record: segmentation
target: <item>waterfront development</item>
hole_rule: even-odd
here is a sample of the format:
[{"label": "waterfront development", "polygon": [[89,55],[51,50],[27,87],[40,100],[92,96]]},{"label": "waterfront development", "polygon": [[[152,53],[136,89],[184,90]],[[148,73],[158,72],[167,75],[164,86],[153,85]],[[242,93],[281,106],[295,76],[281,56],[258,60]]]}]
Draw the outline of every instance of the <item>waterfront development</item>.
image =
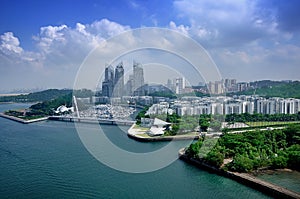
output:
[{"label": "waterfront development", "polygon": [[130,0],[115,1],[107,0],[72,1],[68,0],[39,2],[35,0],[17,1],[1,1],[0,55],[0,198],[143,198],[214,198],[218,199],[237,198],[285,198],[300,199],[300,22],[300,1],[288,1],[182,0],[152,1]]},{"label": "waterfront development", "polygon": [[[179,198],[237,198],[242,195],[246,198],[269,198],[269,197],[253,189],[247,187],[229,179],[200,170],[179,160],[160,170],[148,173],[138,174],[126,173],[114,170],[95,160],[86,150],[83,146],[77,134],[73,123],[68,123],[52,121],[47,121],[25,125],[2,118],[0,118],[1,132],[0,136],[1,146],[0,154],[1,160],[0,194],[1,198],[72,198],[76,197],[85,198]],[[112,142],[124,149],[135,152],[144,152],[156,150],[164,146],[167,143],[157,142],[143,143],[135,141],[127,137],[126,133],[116,126],[104,125],[106,134]],[[1,104],[0,111],[11,109],[16,109],[29,106],[22,104]],[[177,156],[177,150],[185,146],[186,142],[177,141],[178,147],[174,152],[174,156]],[[92,132],[96,129],[92,125],[87,125],[86,128]],[[129,128],[125,126],[125,131]]]},{"label": "waterfront development", "polygon": [[[207,198],[238,198],[241,194],[245,198],[267,198],[269,197],[253,189],[224,177],[216,175],[189,165],[181,161],[177,160],[168,166],[160,170],[149,173],[139,174],[132,174],[120,172],[112,169],[95,160],[85,149],[80,141],[73,123],[68,123],[52,121],[44,121],[25,125],[0,118],[0,122],[3,127],[0,137],[1,145],[1,159],[2,159],[1,170],[3,173],[1,180],[0,196],[4,196],[22,198],[32,197],[45,198],[50,198],[64,196],[64,198],[71,198],[80,196],[84,198],[91,198],[100,197],[105,198],[109,197],[136,198],[140,197],[147,198],[159,197],[170,198],[198,198],[199,196]],[[112,142],[120,147],[133,152],[146,152],[157,150],[167,144],[163,142],[150,142],[146,143],[138,142],[129,138],[126,134],[128,127],[124,127],[105,125],[102,127],[106,135]],[[25,104],[2,104],[0,107],[1,112],[10,109],[14,109],[29,106]],[[176,156],[179,149],[186,146],[186,141],[176,141],[177,149],[172,153]],[[84,127],[90,132],[94,132],[96,128],[97,124],[88,124]],[[285,184],[286,187],[295,186],[295,181],[291,181],[291,185]],[[285,176],[280,176],[281,181],[285,179]],[[274,177],[276,183],[276,174]]]}]

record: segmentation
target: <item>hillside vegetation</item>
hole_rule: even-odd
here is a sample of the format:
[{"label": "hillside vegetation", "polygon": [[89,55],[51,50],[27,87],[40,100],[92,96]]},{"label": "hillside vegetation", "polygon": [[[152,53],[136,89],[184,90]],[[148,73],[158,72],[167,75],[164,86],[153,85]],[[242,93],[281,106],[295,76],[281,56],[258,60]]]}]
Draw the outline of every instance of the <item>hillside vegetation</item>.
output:
[{"label": "hillside vegetation", "polygon": [[292,98],[300,98],[300,82],[298,81],[293,81],[295,82],[285,83],[280,83],[272,85],[264,86],[256,89],[252,89],[242,92],[235,93],[235,94],[242,95],[251,95],[255,94],[260,96],[269,97],[273,97]]},{"label": "hillside vegetation", "polygon": [[61,96],[63,96],[72,93],[72,90],[68,89],[49,89],[43,91],[26,94],[19,95],[15,96],[4,96],[0,97],[0,102],[30,102],[47,101],[52,100]]},{"label": "hillside vegetation", "polygon": [[273,169],[288,168],[298,170],[300,169],[300,124],[295,124],[283,129],[279,129],[267,131],[252,131],[236,134],[225,133],[217,142],[209,152],[205,156],[205,145],[215,144],[210,142],[217,140],[215,139],[205,140],[201,139],[195,143],[192,144],[187,148],[186,153],[189,157],[201,160],[210,164],[210,165],[220,168],[223,164],[225,159],[232,161],[221,168],[227,170],[241,172],[250,172],[259,169]]}]

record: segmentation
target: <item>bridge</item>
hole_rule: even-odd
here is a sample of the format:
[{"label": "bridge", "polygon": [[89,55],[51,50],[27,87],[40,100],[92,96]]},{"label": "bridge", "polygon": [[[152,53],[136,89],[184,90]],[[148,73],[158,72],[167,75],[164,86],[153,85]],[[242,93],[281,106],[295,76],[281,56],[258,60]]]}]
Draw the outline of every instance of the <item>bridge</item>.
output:
[{"label": "bridge", "polygon": [[136,122],[132,120],[110,119],[104,119],[88,117],[80,117],[62,116],[51,116],[47,119],[52,120],[63,121],[70,122],[74,122],[91,123],[104,124],[111,125],[115,125],[130,126]]}]

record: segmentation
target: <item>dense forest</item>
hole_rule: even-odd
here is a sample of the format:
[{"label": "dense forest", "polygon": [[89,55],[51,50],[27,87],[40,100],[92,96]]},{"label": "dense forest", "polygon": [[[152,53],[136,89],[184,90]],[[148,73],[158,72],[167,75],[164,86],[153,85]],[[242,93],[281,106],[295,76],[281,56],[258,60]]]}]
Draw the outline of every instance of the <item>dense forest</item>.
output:
[{"label": "dense forest", "polygon": [[[218,139],[206,139],[205,137],[192,144],[187,148],[186,153],[190,158],[199,159],[209,164],[218,168],[222,166],[222,169],[227,170],[241,172],[250,172],[259,169],[273,169],[288,168],[296,170],[300,170],[300,124],[296,125],[291,125],[284,129],[280,129],[265,131],[254,131],[235,134],[225,133]],[[223,165],[225,159],[230,160],[228,164]],[[204,146],[212,146],[211,148]]]}]

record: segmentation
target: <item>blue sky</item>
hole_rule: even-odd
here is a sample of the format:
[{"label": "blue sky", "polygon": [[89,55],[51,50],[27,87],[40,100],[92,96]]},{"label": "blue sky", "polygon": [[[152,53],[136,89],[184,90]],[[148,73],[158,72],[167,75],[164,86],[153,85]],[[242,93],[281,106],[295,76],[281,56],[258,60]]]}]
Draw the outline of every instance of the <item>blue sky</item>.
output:
[{"label": "blue sky", "polygon": [[175,30],[192,38],[204,47],[217,65],[223,78],[235,78],[241,81],[247,81],[265,79],[272,79],[276,80],[287,79],[299,80],[300,75],[300,39],[299,35],[300,29],[299,11],[300,1],[296,0],[281,1],[277,0],[223,0],[219,1],[203,0],[151,0],[147,1],[137,0],[99,0],[88,0],[84,1],[74,0],[54,0],[50,1],[22,0],[1,0],[0,6],[0,91],[22,88],[33,88],[40,87],[47,88],[56,87],[60,88],[71,87],[80,65],[89,52],[104,40],[128,30],[143,27],[159,27]]}]

